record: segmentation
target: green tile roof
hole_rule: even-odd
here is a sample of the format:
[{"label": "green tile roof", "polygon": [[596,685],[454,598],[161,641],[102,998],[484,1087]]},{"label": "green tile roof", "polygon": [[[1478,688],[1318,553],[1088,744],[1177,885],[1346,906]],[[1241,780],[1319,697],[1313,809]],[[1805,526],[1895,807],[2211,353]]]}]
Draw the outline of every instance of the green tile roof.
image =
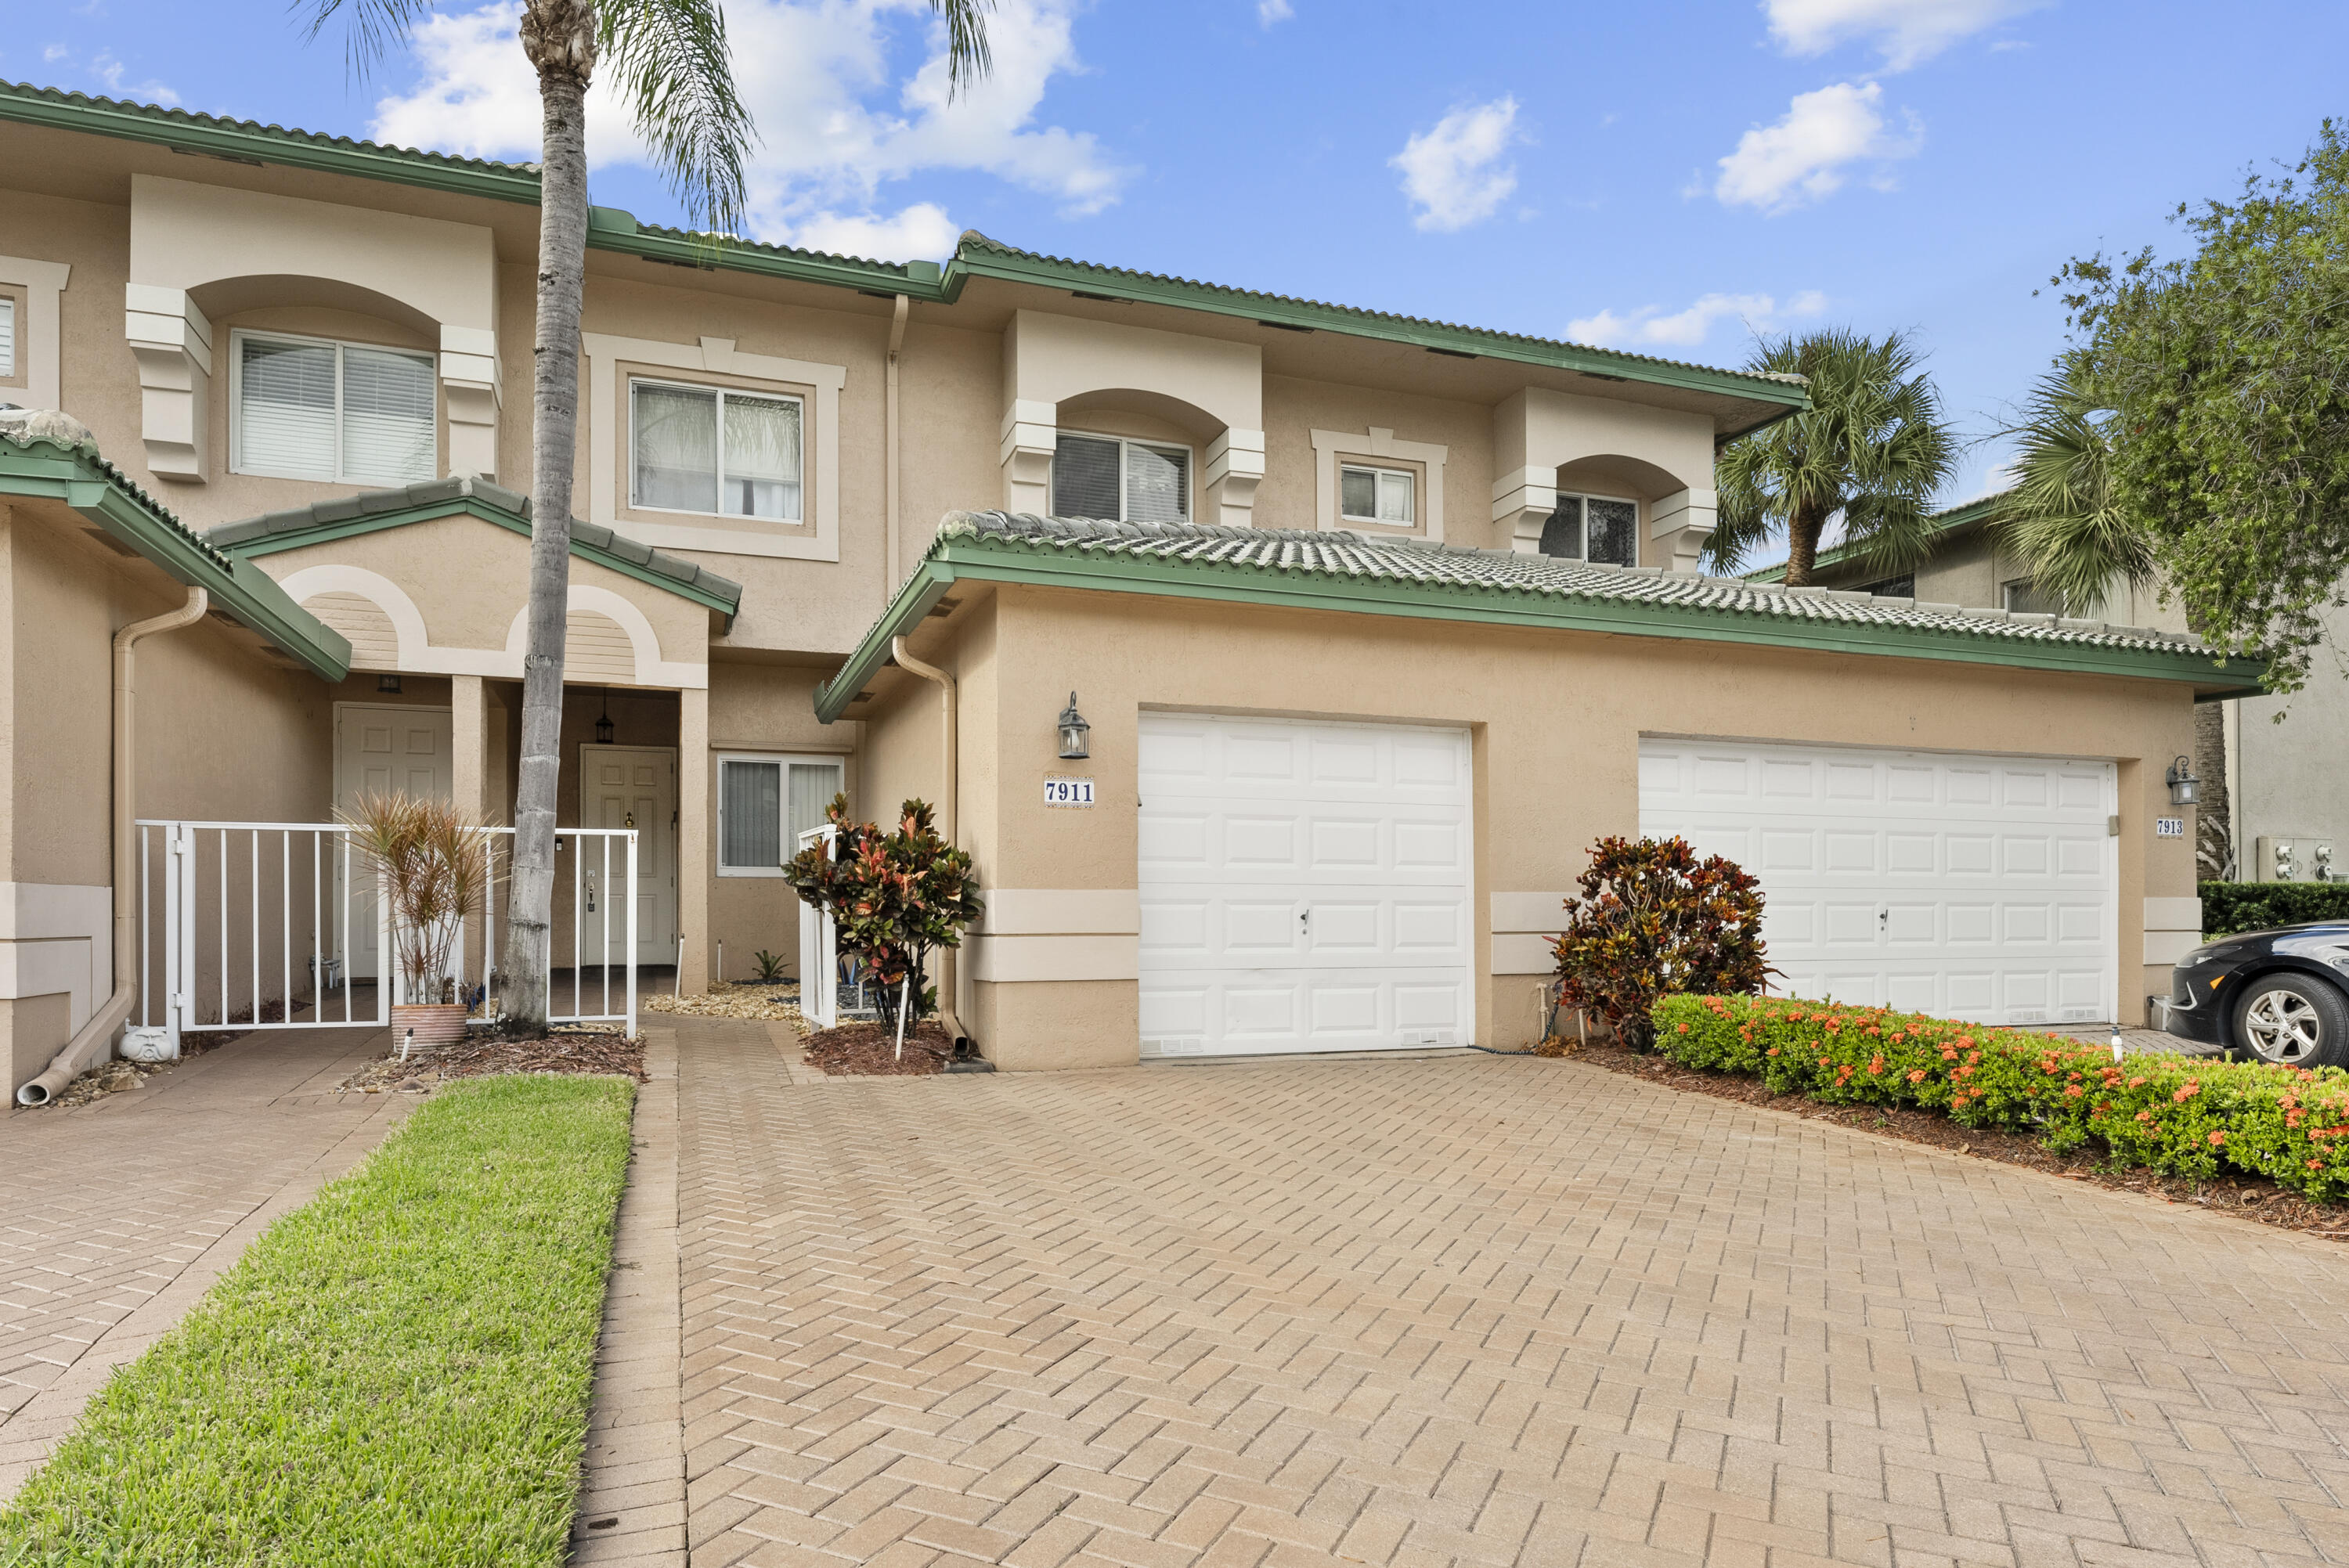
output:
[{"label": "green tile roof", "polygon": [[58,500],[98,529],[184,584],[206,589],[214,607],[326,680],[340,680],[347,672],[351,648],[345,638],[298,606],[262,569],[230,555],[185,524],[100,454],[86,429],[62,415],[18,411],[0,420],[0,494]]},{"label": "green tile roof", "polygon": [[1247,602],[1278,606],[1757,644],[2190,682],[2235,692],[2255,686],[2264,667],[2253,661],[2222,660],[2194,638],[2146,629],[1882,598],[1857,592],[1783,587],[1645,568],[1619,569],[1541,556],[1330,532],[1132,523],[968,511],[948,514],[927,554],[838,675],[817,692],[817,713],[828,721],[838,717],[889,657],[890,639],[917,624],[955,581],[998,581]]},{"label": "green tile roof", "polygon": [[[209,543],[241,558],[267,554],[453,515],[471,515],[529,537],[531,507],[529,497],[477,477],[455,477],[400,488],[362,492],[217,526],[203,536]],[[572,526],[573,554],[687,598],[731,617],[739,611],[742,587],[695,562],[654,549],[603,526],[574,521]]]},{"label": "green tile roof", "polygon": [[[1799,379],[1726,370],[1504,331],[1478,328],[1044,255],[966,232],[949,262],[885,263],[736,239],[725,240],[640,222],[626,211],[598,207],[590,211],[589,247],[682,266],[752,273],[795,281],[894,294],[929,303],[952,304],[973,278],[988,278],[1227,315],[1278,326],[1322,330],[1471,356],[1495,358],[1573,371],[1603,381],[1637,381],[1754,401],[1756,413],[1734,435],[1806,407],[1807,397]],[[464,158],[24,84],[0,83],[0,119],[131,139],[211,156],[386,181],[497,200],[535,204],[540,189],[536,165]]]}]

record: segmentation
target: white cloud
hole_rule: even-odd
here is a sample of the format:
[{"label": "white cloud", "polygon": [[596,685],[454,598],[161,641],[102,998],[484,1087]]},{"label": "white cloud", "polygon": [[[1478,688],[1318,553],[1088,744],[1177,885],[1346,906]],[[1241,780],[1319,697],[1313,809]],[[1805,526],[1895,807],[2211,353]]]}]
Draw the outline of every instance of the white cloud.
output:
[{"label": "white cloud", "polygon": [[1514,127],[1517,108],[1513,97],[1504,97],[1489,103],[1456,108],[1426,131],[1413,135],[1390,164],[1402,172],[1402,188],[1415,208],[1413,225],[1425,232],[1454,232],[1489,218],[1516,188],[1516,168],[1498,161],[1518,137]]},{"label": "white cloud", "polygon": [[45,47],[42,57],[45,63],[54,63],[67,57],[71,51],[64,45],[51,45]]},{"label": "white cloud", "polygon": [[[127,82],[128,67],[109,51],[99,50],[79,67],[99,93],[124,100],[174,107],[182,101],[178,92],[156,77],[138,82]],[[47,66],[72,60],[74,50],[62,44],[45,46],[41,57]],[[67,70],[57,75],[70,77],[76,68],[68,65]]]},{"label": "white cloud", "polygon": [[[888,211],[881,191],[888,182],[939,169],[982,171],[1058,198],[1066,212],[1087,214],[1112,203],[1133,171],[1112,160],[1091,134],[1033,123],[1051,78],[1081,68],[1071,27],[1078,0],[1003,0],[988,19],[993,73],[949,103],[942,26],[927,22],[926,58],[909,78],[891,73],[892,30],[905,17],[928,18],[923,0],[733,0],[727,8],[736,79],[761,136],[749,168],[750,232],[759,239],[854,250],[895,260],[950,251],[957,228],[935,201]],[[416,29],[414,52],[421,78],[412,90],[380,101],[372,133],[383,140],[478,156],[535,159],[541,125],[534,78],[514,37],[514,8],[496,3],[473,12],[433,15]],[[607,88],[593,90],[588,111],[591,167],[645,162],[643,152]]]},{"label": "white cloud", "polygon": [[1290,0],[1258,0],[1257,10],[1260,26],[1268,29],[1279,22],[1290,19],[1295,15]]},{"label": "white cloud", "polygon": [[1762,0],[1772,35],[1791,55],[1817,55],[1845,41],[1862,37],[1873,41],[1891,70],[1904,70],[1961,40],[2008,18],[2037,8],[2047,0]]},{"label": "white cloud", "polygon": [[1890,183],[1885,164],[1916,155],[1922,144],[1921,127],[1912,113],[1906,116],[1907,135],[1889,134],[1879,83],[1839,83],[1793,98],[1787,115],[1775,125],[1749,129],[1731,154],[1721,159],[1713,193],[1726,205],[1753,205],[1775,215],[1821,200],[1841,187],[1854,164],[1875,164],[1874,182],[1885,187]]},{"label": "white cloud", "polygon": [[1758,331],[1771,330],[1791,321],[1818,315],[1826,310],[1826,296],[1818,291],[1805,291],[1787,299],[1783,305],[1771,294],[1708,293],[1680,312],[1665,314],[1661,306],[1645,306],[1622,314],[1610,309],[1568,323],[1568,335],[1574,341],[1609,347],[1643,346],[1697,347],[1709,337],[1717,323],[1733,318]]}]

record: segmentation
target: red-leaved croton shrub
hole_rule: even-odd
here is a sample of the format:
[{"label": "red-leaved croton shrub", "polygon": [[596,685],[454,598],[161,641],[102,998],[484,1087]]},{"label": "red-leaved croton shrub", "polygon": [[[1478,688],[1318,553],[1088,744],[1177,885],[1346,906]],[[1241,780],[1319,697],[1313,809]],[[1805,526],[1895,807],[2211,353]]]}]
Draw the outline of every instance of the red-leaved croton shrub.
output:
[{"label": "red-leaved croton shrub", "polygon": [[2007,1030],[1874,1008],[1746,995],[1677,995],[1659,1000],[1651,1015],[1658,1048],[1681,1065],[1698,1069],[1760,1076],[1776,1093],[1799,1093],[1822,1102],[1909,1106],[1943,1111],[1963,1125],[2035,1132],[2057,1150],[2100,1144],[2115,1164],[2204,1181],[2228,1169],[2265,1178],[2322,1202],[2349,1198],[2349,1073],[2164,1054],[2130,1055],[2116,1064],[2107,1047],[2053,1035]]},{"label": "red-leaved croton shrub", "polygon": [[1649,1047],[1651,1011],[1660,997],[1677,993],[1758,993],[1768,975],[1760,932],[1764,901],[1756,880],[1723,856],[1699,859],[1685,840],[1607,837],[1594,844],[1589,865],[1578,879],[1579,895],[1566,899],[1567,928],[1552,946],[1560,979],[1560,1000],[1599,1019],[1635,1049]]}]

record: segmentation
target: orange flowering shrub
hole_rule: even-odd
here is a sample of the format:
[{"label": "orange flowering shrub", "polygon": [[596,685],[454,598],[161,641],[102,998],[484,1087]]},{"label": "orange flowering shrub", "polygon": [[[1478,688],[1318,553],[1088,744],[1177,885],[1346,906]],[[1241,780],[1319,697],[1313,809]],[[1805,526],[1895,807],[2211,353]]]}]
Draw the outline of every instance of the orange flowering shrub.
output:
[{"label": "orange flowering shrub", "polygon": [[2053,1149],[2100,1146],[2114,1164],[2205,1181],[2228,1169],[2266,1177],[2320,1202],[2349,1198],[2349,1073],[2164,1055],[2136,1055],[2115,1064],[2107,1047],[2056,1036],[1990,1027],[1874,1008],[1769,997],[1677,995],[1657,1001],[1652,1013],[1657,1049],[1689,1068],[1760,1076],[1775,1093],[1800,1093],[1822,1102],[1909,1106],[1942,1111],[1964,1125],[2037,1132]]}]

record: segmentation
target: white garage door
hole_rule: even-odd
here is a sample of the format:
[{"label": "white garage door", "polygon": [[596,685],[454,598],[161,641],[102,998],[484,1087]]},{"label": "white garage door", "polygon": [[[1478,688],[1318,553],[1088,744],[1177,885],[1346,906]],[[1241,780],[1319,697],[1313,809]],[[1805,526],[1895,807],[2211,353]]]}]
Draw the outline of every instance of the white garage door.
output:
[{"label": "white garage door", "polygon": [[2116,856],[2107,824],[2117,800],[2112,764],[2023,758],[1863,751],[1752,744],[1648,740],[1640,748],[1640,820],[1643,835],[1682,835],[1701,852],[1727,855],[1760,878],[1766,901],[1764,926],[1775,993],[1893,1007],[1981,1022],[2016,1025],[2110,1020],[2117,1000]]},{"label": "white garage door", "polygon": [[1470,750],[1462,730],[1145,713],[1141,722],[1139,770],[1140,1016],[1144,1056],[1345,1050],[1459,1044],[1473,1040]]}]

